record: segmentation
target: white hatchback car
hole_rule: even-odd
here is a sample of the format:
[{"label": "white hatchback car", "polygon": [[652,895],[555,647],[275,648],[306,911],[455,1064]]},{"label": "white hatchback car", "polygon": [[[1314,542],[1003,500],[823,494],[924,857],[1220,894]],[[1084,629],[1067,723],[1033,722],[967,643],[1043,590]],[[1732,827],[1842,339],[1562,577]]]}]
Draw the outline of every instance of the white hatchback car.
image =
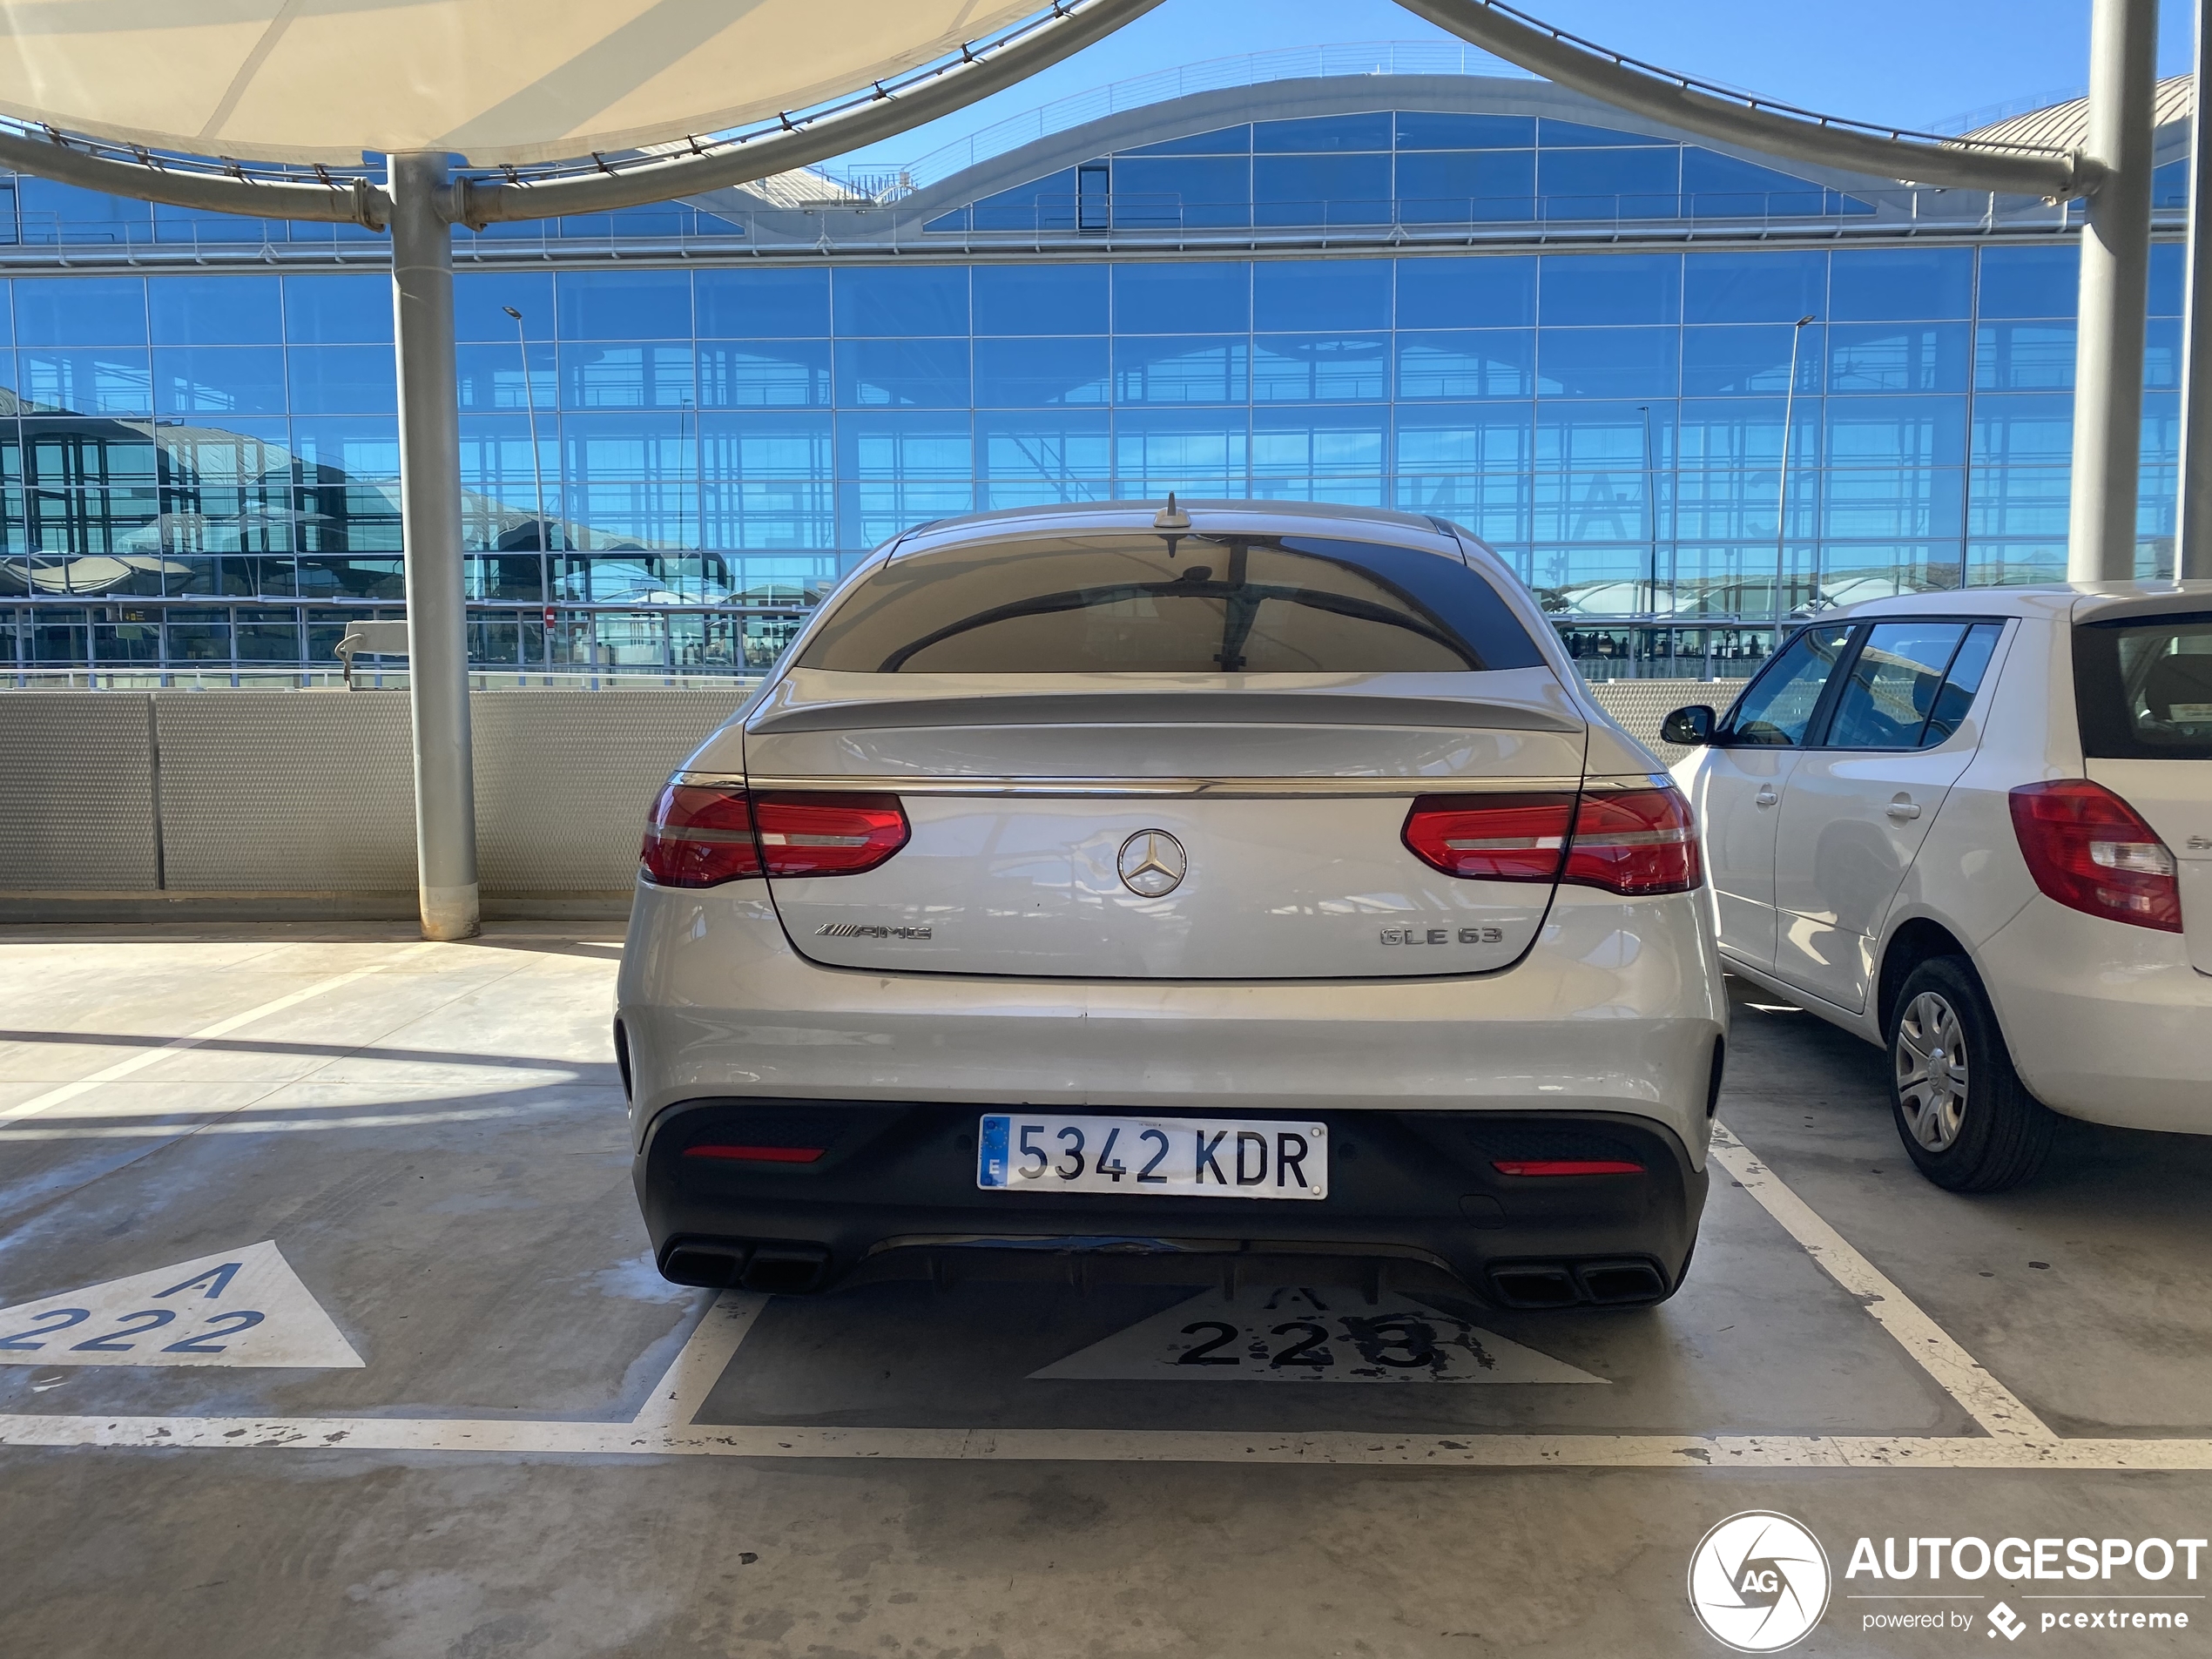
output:
[{"label": "white hatchback car", "polygon": [[1674,769],[1702,822],[1720,948],[1730,970],[1892,1051],[1896,1118],[1905,1149],[1928,1177],[1956,1190],[2000,1190],[2032,1176],[2049,1146],[2052,1110],[2097,1123],[2149,1130],[2212,1133],[2212,582],[1995,589],[1881,600],[1824,616],[1797,632],[1720,718],[1703,706],[1676,711],[1662,728],[1668,740],[1701,745]]},{"label": "white hatchback car", "polygon": [[1488,550],[1438,519],[1287,502],[1015,509],[922,526],[876,554],[823,604],[748,709],[696,752],[653,807],[618,989],[617,1041],[632,1104],[636,1181],[662,1271],[679,1282],[810,1291],[854,1274],[1089,1272],[1187,1282],[1441,1277],[1518,1306],[1651,1303],[1676,1290],[1695,1241],[1726,1015],[1691,824],[1663,770],[1595,706],[1527,594]]}]

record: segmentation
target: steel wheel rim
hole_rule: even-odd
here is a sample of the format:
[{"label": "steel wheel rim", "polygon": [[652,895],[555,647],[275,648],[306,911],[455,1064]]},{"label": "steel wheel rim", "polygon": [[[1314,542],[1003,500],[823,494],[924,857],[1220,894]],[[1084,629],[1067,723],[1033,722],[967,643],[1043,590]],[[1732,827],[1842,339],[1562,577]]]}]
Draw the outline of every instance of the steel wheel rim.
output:
[{"label": "steel wheel rim", "polygon": [[1893,1050],[1896,1098],[1905,1125],[1919,1145],[1932,1152],[1943,1152],[1957,1142],[1969,1097],[1969,1070],[1958,1012],[1946,997],[1934,991],[1925,991],[1913,997],[1901,1015]]}]

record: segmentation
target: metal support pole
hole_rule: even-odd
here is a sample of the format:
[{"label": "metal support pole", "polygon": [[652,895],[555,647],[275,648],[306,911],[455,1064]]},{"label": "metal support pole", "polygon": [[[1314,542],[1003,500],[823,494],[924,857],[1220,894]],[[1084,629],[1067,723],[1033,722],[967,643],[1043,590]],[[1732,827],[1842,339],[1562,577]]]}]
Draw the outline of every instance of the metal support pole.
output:
[{"label": "metal support pole", "polygon": [[1773,649],[1779,650],[1788,612],[1784,601],[1786,587],[1786,536],[1790,466],[1793,434],[1794,399],[1798,380],[1801,342],[1804,328],[1816,320],[1809,314],[1794,322],[1782,430],[1777,494],[1777,521],[1773,636]]},{"label": "metal support pole", "polygon": [[2085,157],[2107,170],[2091,196],[2081,242],[2067,575],[2077,583],[2128,579],[2134,575],[2139,454],[2149,242],[2157,0],[2094,0]]},{"label": "metal support pole", "polygon": [[[2212,222],[2212,142],[2208,142],[2208,125],[2192,111],[2191,194],[2188,233],[2182,382],[2175,572],[2177,578],[2212,579],[2212,253],[2202,239],[2208,222]],[[2204,84],[2207,48],[2207,0],[2195,0],[2195,86]]]},{"label": "metal support pole", "polygon": [[389,157],[402,524],[413,727],[421,923],[425,939],[455,941],[479,932],[479,904],[468,683],[450,226],[443,211],[449,189],[448,161],[442,154],[415,152]]}]

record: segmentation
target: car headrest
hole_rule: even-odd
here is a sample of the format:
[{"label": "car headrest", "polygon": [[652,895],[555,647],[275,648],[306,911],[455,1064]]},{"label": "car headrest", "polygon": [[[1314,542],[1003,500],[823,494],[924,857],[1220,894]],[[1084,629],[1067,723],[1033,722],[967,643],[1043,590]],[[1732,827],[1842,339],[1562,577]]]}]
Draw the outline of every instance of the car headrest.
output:
[{"label": "car headrest", "polygon": [[2163,656],[2155,662],[2145,679],[2143,695],[2152,718],[2182,724],[2199,724],[2202,718],[2176,720],[2172,706],[2177,704],[2202,706],[2212,703],[2212,654],[2196,653]]}]

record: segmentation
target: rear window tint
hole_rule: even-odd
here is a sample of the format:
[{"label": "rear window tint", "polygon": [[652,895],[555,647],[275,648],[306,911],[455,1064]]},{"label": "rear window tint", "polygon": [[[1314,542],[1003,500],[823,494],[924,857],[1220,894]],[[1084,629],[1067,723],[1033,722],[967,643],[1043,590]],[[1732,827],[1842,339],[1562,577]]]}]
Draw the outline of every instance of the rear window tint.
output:
[{"label": "rear window tint", "polygon": [[841,671],[1063,674],[1115,672],[1239,674],[1471,671],[1541,665],[1542,655],[1494,588],[1460,558],[1391,544],[1313,537],[1232,537],[1117,532],[942,548],[898,556],[844,597],[808,645],[799,666]]},{"label": "rear window tint", "polygon": [[2125,617],[2076,626],[2074,639],[2077,709],[2086,756],[2106,759],[2212,759],[2212,612]]}]

